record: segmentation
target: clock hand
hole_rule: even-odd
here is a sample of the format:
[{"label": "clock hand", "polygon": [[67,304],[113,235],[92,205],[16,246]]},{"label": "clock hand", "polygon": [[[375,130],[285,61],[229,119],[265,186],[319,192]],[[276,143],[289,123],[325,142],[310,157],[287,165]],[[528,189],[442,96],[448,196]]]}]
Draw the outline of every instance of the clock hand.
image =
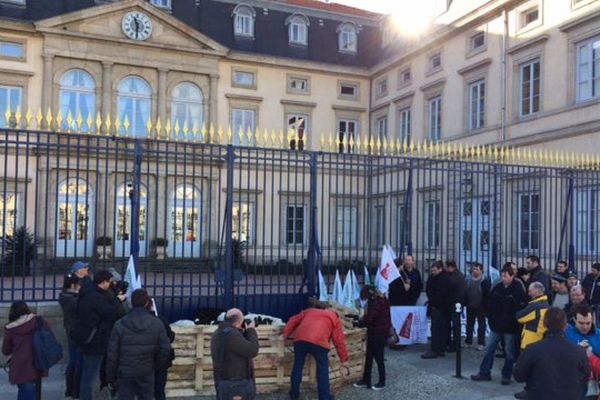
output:
[{"label": "clock hand", "polygon": [[139,31],[140,29],[140,25],[137,17],[135,18],[134,19],[136,39],[138,38]]}]

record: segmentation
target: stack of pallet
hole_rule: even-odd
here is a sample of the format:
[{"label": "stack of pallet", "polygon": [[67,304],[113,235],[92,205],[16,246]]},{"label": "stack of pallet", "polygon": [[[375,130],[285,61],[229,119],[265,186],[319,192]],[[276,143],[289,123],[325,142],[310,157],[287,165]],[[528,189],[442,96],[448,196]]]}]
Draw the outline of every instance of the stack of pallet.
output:
[{"label": "stack of pallet", "polygon": [[[210,351],[210,338],[217,327],[213,325],[199,325],[192,327],[171,326],[176,335],[174,346],[176,357],[173,365],[169,370],[167,389],[167,397],[186,397],[215,394],[213,379],[212,362]],[[259,354],[254,360],[256,383],[258,393],[267,393],[289,390],[290,376],[293,364],[293,345],[291,341],[283,341],[283,327],[267,326],[256,327],[260,343]],[[350,376],[343,376],[340,372],[340,363],[335,350],[330,351],[330,376],[331,386],[335,388],[359,379],[362,375],[364,359],[366,333],[364,329],[353,328],[350,321],[343,317],[346,344],[349,352]],[[303,385],[316,388],[316,368],[313,359],[308,357],[304,371]]]}]

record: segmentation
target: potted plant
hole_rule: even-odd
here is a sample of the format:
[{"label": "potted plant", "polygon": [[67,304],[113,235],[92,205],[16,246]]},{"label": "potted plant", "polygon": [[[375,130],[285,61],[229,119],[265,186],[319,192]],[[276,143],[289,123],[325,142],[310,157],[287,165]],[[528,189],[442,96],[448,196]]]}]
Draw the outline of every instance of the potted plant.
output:
[{"label": "potted plant", "polygon": [[112,258],[112,238],[105,236],[101,236],[96,239],[96,248],[97,256],[99,260],[104,260]]},{"label": "potted plant", "polygon": [[167,252],[168,240],[164,238],[154,238],[151,244],[154,250],[154,255],[156,259],[160,260],[164,260],[167,256]]},{"label": "potted plant", "polygon": [[14,270],[14,276],[23,276],[30,275],[31,263],[35,256],[37,243],[34,237],[25,226],[21,226],[14,231],[13,235],[7,236],[3,243],[4,249],[4,257],[5,271],[4,275],[12,275]]}]

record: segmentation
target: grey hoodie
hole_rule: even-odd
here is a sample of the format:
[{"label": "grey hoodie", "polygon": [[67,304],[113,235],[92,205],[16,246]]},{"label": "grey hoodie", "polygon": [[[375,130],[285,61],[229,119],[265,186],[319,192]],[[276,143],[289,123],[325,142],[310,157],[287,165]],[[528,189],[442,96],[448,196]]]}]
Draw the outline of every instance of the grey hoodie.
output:
[{"label": "grey hoodie", "polygon": [[168,363],[171,350],[171,346],[162,322],[143,307],[134,307],[128,314],[115,323],[110,339],[107,353],[106,366],[107,379],[109,383],[115,383],[118,378],[133,378],[154,375],[154,370],[164,369]]}]

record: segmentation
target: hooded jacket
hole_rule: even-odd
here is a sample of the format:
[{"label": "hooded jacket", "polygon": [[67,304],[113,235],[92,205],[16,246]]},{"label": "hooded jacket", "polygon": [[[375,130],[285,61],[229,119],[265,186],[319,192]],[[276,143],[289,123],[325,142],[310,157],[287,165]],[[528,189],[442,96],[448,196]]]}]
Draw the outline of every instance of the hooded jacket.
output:
[{"label": "hooded jacket", "polygon": [[521,349],[525,349],[526,347],[543,339],[546,328],[543,322],[544,316],[549,306],[547,295],[542,295],[530,301],[526,307],[516,313],[517,321],[524,326],[523,327],[521,338]]},{"label": "hooded jacket", "polygon": [[[9,371],[9,382],[14,385],[37,380],[37,379],[47,376],[47,371],[42,373],[36,369],[34,363],[33,334],[35,330],[35,314],[27,314],[6,325],[3,339],[2,350],[3,354],[7,356],[11,356]],[[45,328],[48,328],[46,321],[44,321]]]},{"label": "hooded jacket", "polygon": [[134,378],[154,375],[154,371],[165,369],[169,362],[171,347],[163,323],[157,318],[151,314],[143,307],[134,307],[128,314],[115,323],[110,338],[106,359],[106,367],[107,379],[109,383],[114,383],[120,378]]},{"label": "hooded jacket", "polygon": [[78,293],[73,291],[64,291],[59,294],[58,301],[61,307],[63,314],[63,325],[67,334],[70,339],[71,333],[75,327],[77,320],[77,313]]},{"label": "hooded jacket", "polygon": [[510,285],[507,286],[501,281],[494,285],[490,293],[490,304],[488,318],[490,329],[496,333],[513,334],[517,333],[519,329],[519,324],[516,317],[517,311],[523,308],[527,303],[527,296],[521,284],[514,278]]},{"label": "hooded jacket", "polygon": [[[79,340],[79,344],[83,353],[93,355],[104,355],[108,346],[108,343],[114,322],[117,320],[120,303],[118,299],[107,296],[105,291],[101,290],[97,285],[92,286],[87,285],[80,288],[77,312],[77,323],[74,329]],[[80,339],[89,337],[95,328],[96,332],[89,343],[82,343]]]}]

